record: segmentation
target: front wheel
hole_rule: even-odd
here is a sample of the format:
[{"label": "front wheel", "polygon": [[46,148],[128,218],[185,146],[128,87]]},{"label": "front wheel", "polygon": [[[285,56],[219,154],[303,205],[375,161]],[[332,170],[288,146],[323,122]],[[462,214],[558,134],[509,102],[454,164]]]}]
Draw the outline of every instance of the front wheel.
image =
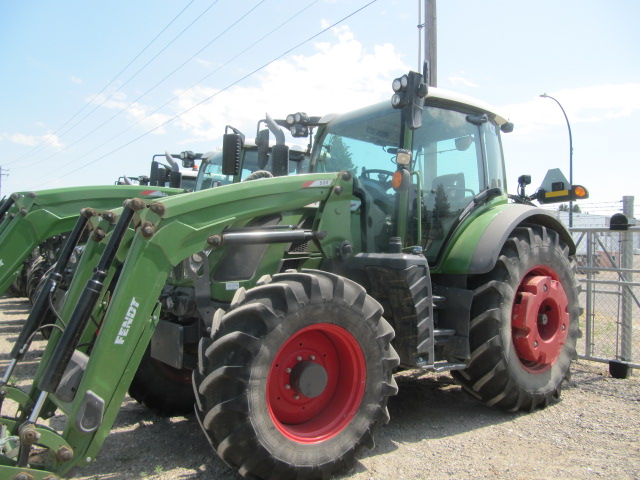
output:
[{"label": "front wheel", "polygon": [[263,280],[261,285],[248,291],[239,290],[227,314],[215,316],[212,339],[202,339],[199,348],[199,371],[194,373],[197,416],[212,445],[221,458],[246,476],[262,478],[297,479],[325,478],[352,465],[357,451],[364,446],[373,447],[372,431],[376,425],[388,421],[387,400],[398,391],[392,375],[400,360],[390,343],[395,333],[382,316],[382,308],[361,286],[339,276],[317,271],[276,275]]},{"label": "front wheel", "polygon": [[556,232],[540,226],[518,227],[503,246],[495,267],[490,273],[472,279],[474,290],[470,331],[471,356],[467,369],[452,373],[466,391],[486,403],[508,411],[529,410],[547,406],[552,400],[559,398],[562,382],[568,377],[571,360],[576,356],[576,340],[580,334],[578,320],[580,313],[578,298],[579,290],[575,275],[575,262],[568,257],[569,249]]}]

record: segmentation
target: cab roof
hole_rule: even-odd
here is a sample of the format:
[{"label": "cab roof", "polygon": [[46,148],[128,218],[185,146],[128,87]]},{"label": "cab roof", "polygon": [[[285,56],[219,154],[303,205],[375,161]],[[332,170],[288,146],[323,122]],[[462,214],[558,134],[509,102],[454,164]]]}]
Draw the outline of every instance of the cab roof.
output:
[{"label": "cab roof", "polygon": [[[456,109],[471,110],[480,113],[485,113],[499,126],[505,125],[508,121],[506,117],[498,113],[495,108],[487,103],[469,96],[444,89],[429,87],[427,95],[425,99],[425,104],[431,106],[451,108]],[[360,115],[368,111],[373,111],[381,109],[387,109],[391,107],[390,99],[352,112],[341,114],[329,114],[322,117],[318,123],[325,124],[329,123],[338,117],[353,116]]]}]

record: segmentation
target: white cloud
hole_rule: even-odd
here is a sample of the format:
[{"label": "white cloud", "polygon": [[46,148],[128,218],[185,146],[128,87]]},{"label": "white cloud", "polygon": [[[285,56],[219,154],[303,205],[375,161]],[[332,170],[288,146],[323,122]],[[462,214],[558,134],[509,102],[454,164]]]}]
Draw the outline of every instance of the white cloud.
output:
[{"label": "white cloud", "polygon": [[44,142],[49,146],[58,149],[62,148],[64,146],[57,135],[50,134],[40,135],[30,135],[19,133],[8,133],[4,132],[0,134],[0,141],[8,141],[11,143],[32,147]]},{"label": "white cloud", "polygon": [[479,86],[478,85],[463,77],[459,76],[452,76],[448,78],[448,79],[450,83],[453,87],[469,87],[476,88]]},{"label": "white cloud", "polygon": [[[614,85],[599,85],[570,89],[565,89],[546,93],[559,101],[564,109],[571,124],[590,122],[598,122],[630,116],[640,110],[640,83]],[[529,134],[549,125],[565,125],[566,121],[558,105],[551,99],[537,97],[523,103],[502,106],[499,110],[508,116],[517,126],[516,131],[520,134]]]},{"label": "white cloud", "polygon": [[213,99],[183,115],[177,122],[195,140],[212,140],[220,137],[226,125],[231,124],[251,135],[255,130],[256,123],[267,111],[276,118],[298,111],[304,111],[310,115],[323,115],[329,113],[346,111],[365,106],[391,97],[391,79],[409,70],[392,44],[375,45],[372,50],[365,49],[346,25],[331,29],[334,37],[331,41],[314,44],[315,52],[309,56],[295,55],[275,61],[255,76],[257,86],[236,85],[223,92],[216,88],[201,86],[190,90],[181,95],[175,108],[176,112],[182,112],[208,97],[215,95]]},{"label": "white cloud", "polygon": [[159,135],[166,133],[164,127],[156,128],[171,118],[171,115],[156,113],[152,113],[154,108],[137,102],[131,102],[127,100],[127,96],[121,92],[117,92],[109,98],[103,95],[92,97],[92,102],[98,104],[103,107],[117,111],[115,115],[125,112],[130,120],[135,123],[139,124],[145,129],[149,131],[153,130],[153,134]]},{"label": "white cloud", "polygon": [[214,67],[215,63],[201,58],[195,58],[195,62],[207,69],[211,69]]},{"label": "white cloud", "polygon": [[83,84],[82,79],[79,78],[72,75],[72,76],[69,77],[69,79],[72,83],[79,84]]}]

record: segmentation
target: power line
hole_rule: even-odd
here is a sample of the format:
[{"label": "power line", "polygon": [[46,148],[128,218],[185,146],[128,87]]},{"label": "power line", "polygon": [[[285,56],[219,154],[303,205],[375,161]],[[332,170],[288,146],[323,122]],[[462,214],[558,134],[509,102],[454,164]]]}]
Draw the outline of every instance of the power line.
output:
[{"label": "power line", "polygon": [[[79,110],[70,118],[52,133],[47,135],[44,140],[27,152],[9,163],[12,164],[20,160],[28,157],[38,152],[51,145],[53,141],[52,138],[75,118],[80,114],[100,95],[130,66],[169,28],[191,5],[196,0],[192,0],[153,38],[153,39],[117,74],[96,94]],[[68,133],[68,130],[62,134]],[[85,119],[88,115],[82,118]],[[90,112],[91,114],[95,109]]]},{"label": "power line", "polygon": [[81,155],[72,161],[67,163],[67,167],[74,164],[117,138],[143,122],[163,108],[194,88],[245,53],[256,45],[264,40],[293,20],[321,0],[315,0],[290,17],[279,25],[225,62],[217,68],[200,79],[188,88],[182,91],[163,104],[152,111],[144,117],[136,122],[130,125],[125,129],[87,152]]},{"label": "power line", "polygon": [[[121,114],[129,109],[133,105],[167,80],[181,69],[194,58],[211,45],[222,36],[247,17],[251,13],[267,0],[262,0],[244,14],[217,36],[185,61],[164,77],[153,86],[140,95],[134,100],[103,122],[83,136],[57,152],[40,161],[33,162],[29,167],[43,161],[48,161],[72,147],[88,137],[110,122]],[[110,96],[92,110],[89,114],[104,104],[112,96]],[[67,166],[77,162],[79,158],[74,161],[68,163]],[[120,87],[124,87],[128,81]],[[154,59],[162,52],[161,50]],[[211,8],[217,1],[208,8]]]},{"label": "power line", "polygon": [[2,181],[2,176],[7,176],[8,178],[9,174],[7,173],[2,173],[10,171],[7,169],[3,169],[1,165],[0,168],[0,197],[1,199],[1,195],[2,187],[1,189]]},{"label": "power line", "polygon": [[117,152],[143,138],[155,131],[165,126],[201,105],[209,101],[218,95],[228,90],[232,87],[252,76],[286,55],[328,31],[344,21],[368,7],[378,0],[372,0],[341,19],[308,38],[285,51],[261,66],[248,73],[215,93],[198,102],[182,112],[174,116],[150,130],[144,133],[115,149],[76,169],[72,172],[59,176],[55,179],[51,179],[43,183],[36,186],[37,187],[51,183],[52,181],[64,178],[101,160]]}]

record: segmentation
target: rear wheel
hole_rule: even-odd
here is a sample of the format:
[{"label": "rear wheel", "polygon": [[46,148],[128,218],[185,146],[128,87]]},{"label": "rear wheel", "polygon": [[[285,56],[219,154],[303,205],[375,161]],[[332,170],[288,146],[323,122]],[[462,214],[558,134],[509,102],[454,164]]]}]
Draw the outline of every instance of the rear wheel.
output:
[{"label": "rear wheel", "polygon": [[548,405],[550,401],[559,397],[562,383],[569,374],[570,361],[576,356],[575,344],[579,334],[578,318],[580,314],[578,299],[579,290],[575,276],[575,263],[568,256],[569,249],[554,231],[538,226],[516,228],[503,247],[495,267],[489,274],[473,279],[475,285],[470,332],[471,358],[465,370],[453,372],[454,376],[469,393],[488,404],[510,411],[531,410]]},{"label": "rear wheel", "polygon": [[212,339],[202,339],[199,348],[199,370],[194,373],[197,416],[214,449],[225,462],[238,469],[242,475],[261,478],[302,479],[325,478],[352,465],[357,451],[364,446],[373,447],[372,431],[376,425],[388,421],[387,400],[398,391],[392,373],[400,361],[390,343],[394,335],[392,328],[382,317],[382,308],[360,286],[344,278],[323,272],[306,271],[302,273],[280,274],[262,281],[262,285],[248,291],[239,290],[227,314],[215,316]]}]

